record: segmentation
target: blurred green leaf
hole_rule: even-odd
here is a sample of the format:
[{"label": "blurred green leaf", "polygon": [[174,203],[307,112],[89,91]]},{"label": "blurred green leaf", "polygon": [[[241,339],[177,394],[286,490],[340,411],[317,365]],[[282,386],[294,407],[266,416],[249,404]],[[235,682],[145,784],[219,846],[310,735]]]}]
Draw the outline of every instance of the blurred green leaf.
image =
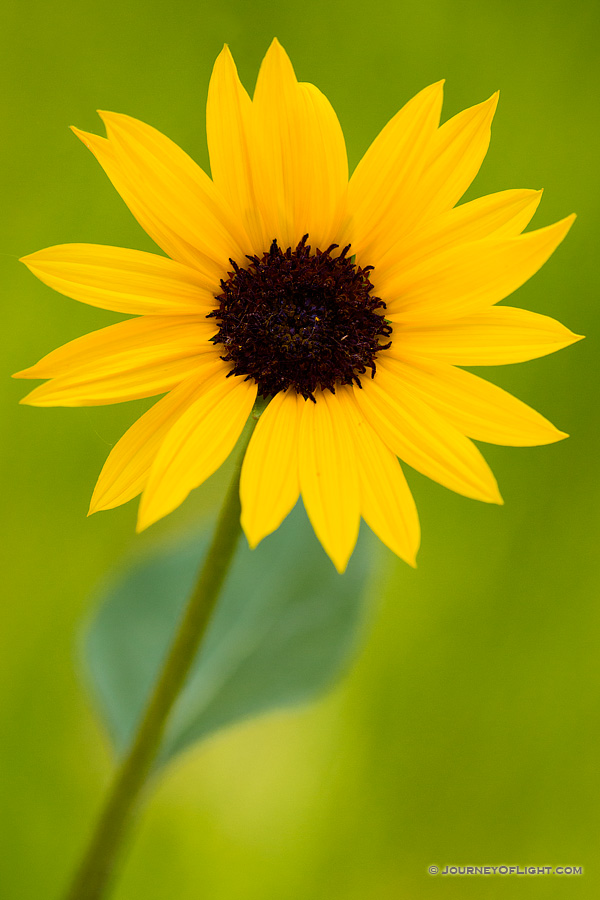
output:
[{"label": "blurred green leaf", "polygon": [[[331,683],[351,654],[362,618],[362,602],[372,546],[366,535],[361,536],[345,575],[338,574],[318,543],[301,507],[292,514],[280,529],[251,551],[244,542],[238,553],[188,682],[174,710],[160,756],[163,763],[195,741],[228,724],[272,708],[298,703],[313,697]],[[148,559],[132,561],[99,597],[100,606],[87,635],[85,649],[93,685],[117,751],[122,752],[130,742],[206,550],[209,534],[208,528],[180,542],[154,551]]]}]

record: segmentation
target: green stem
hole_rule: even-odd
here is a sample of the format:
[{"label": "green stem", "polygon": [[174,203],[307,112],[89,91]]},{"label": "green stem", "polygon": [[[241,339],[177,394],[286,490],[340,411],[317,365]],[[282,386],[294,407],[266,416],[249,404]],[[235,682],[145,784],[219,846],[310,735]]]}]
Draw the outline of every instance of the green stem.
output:
[{"label": "green stem", "polygon": [[65,900],[100,900],[108,887],[117,857],[160,746],[169,715],[191,668],[234,555],[241,532],[240,517],[239,482],[241,463],[256,421],[252,415],[243,437],[240,458],[222,508],[212,542],[165,662],[130,749],[120,766],[90,844]]}]

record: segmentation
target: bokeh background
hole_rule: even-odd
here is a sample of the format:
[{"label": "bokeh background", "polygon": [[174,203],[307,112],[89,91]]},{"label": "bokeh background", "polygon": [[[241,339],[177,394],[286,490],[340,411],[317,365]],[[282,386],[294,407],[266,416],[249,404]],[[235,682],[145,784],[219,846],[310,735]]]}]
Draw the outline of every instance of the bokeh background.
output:
[{"label": "bokeh background", "polygon": [[[0,33],[3,107],[1,153],[2,411],[2,586],[0,895],[12,899],[57,897],[84,843],[111,772],[111,752],[82,685],[78,640],[96,583],[133,548],[216,508],[228,472],[218,473],[152,536],[134,536],[135,504],[85,520],[88,498],[104,457],[144,404],[76,410],[24,408],[16,404],[28,387],[7,377],[54,347],[117,318],[50,292],[17,263],[17,257],[54,243],[86,241],[153,249],[93,159],[66,126],[99,130],[96,107],[129,113],[159,127],[206,166],[204,109],[210,69],[224,41],[230,44],[246,86],[252,90],[260,60],[274,35],[287,47],[300,78],[315,82],[332,100],[345,130],[352,167],[390,116],[425,84],[447,78],[445,117],[502,90],[489,154],[469,197],[511,187],[546,187],[534,225],[545,225],[575,210],[579,217],[565,244],[511,303],[557,317],[589,339],[548,358],[487,371],[489,377],[533,405],[573,436],[566,442],[534,449],[484,448],[507,502],[501,509],[463,499],[409,471],[425,534],[417,572],[388,555],[381,589],[370,597],[363,646],[350,671],[324,699],[306,708],[273,714],[225,731],[174,764],[148,803],[121,874],[115,900],[301,900],[598,897],[600,623],[598,358],[598,5],[584,0],[345,1],[201,0],[3,3]],[[428,865],[584,866],[581,877],[451,878],[426,874]]]}]

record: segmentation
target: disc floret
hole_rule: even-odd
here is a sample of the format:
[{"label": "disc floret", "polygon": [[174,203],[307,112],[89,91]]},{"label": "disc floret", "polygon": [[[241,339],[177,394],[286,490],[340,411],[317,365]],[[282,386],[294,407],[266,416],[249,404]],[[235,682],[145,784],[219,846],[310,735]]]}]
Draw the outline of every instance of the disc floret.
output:
[{"label": "disc floret", "polygon": [[382,315],[386,303],[372,295],[373,285],[369,279],[373,266],[359,267],[348,255],[350,244],[335,257],[336,243],[313,254],[306,234],[295,249],[282,250],[275,239],[263,256],[248,256],[249,265],[243,268],[230,259],[232,269],[227,280],[221,280],[222,293],[216,296],[220,306],[209,315],[218,318],[219,330],[212,340],[224,347],[223,360],[234,363],[230,375],[242,375],[257,382],[259,395],[268,397],[292,387],[306,399],[313,399],[317,388],[334,392],[336,385],[353,383],[361,386],[360,376],[370,369],[375,374],[377,352],[390,347],[390,342],[380,343],[382,338],[389,338],[392,330]]}]

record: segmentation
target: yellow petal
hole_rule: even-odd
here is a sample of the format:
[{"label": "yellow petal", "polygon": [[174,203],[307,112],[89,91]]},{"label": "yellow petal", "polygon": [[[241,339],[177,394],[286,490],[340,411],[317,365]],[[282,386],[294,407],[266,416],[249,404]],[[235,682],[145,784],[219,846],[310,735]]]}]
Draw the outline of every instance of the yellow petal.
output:
[{"label": "yellow petal", "polygon": [[340,387],[336,391],[340,410],[345,414],[355,447],[360,490],[361,514],[369,526],[390,549],[412,566],[416,565],[416,555],[420,541],[420,527],[415,503],[397,458],[383,443],[365,417],[354,397],[352,389],[348,387]]},{"label": "yellow petal", "polygon": [[251,439],[242,467],[240,485],[240,494],[242,506],[242,526],[252,548],[278,527],[294,506],[299,496],[298,453],[299,424],[304,404],[303,400],[293,389],[275,395],[261,416]]},{"label": "yellow petal", "polygon": [[379,365],[374,380],[364,379],[362,389],[355,388],[355,396],[365,416],[380,437],[394,453],[418,471],[460,494],[487,502],[502,503],[494,476],[477,448],[447,420],[416,396],[403,390],[402,382]]},{"label": "yellow petal", "polygon": [[63,294],[84,303],[113,311],[138,315],[157,314],[208,314],[217,304],[214,296],[205,289],[202,277],[193,269],[167,258],[141,251],[91,244],[66,244],[47,248],[20,259],[41,281]]},{"label": "yellow petal", "polygon": [[415,359],[402,362],[392,359],[378,359],[378,370],[384,367],[398,379],[405,391],[413,394],[450,421],[455,428],[473,439],[486,442],[514,446],[534,446],[552,443],[567,437],[536,411],[497,386],[473,374],[447,364]]},{"label": "yellow petal", "polygon": [[251,245],[241,223],[235,217],[209,178],[197,164],[175,144],[155,129],[129,116],[103,111],[100,114],[106,126],[108,138],[114,149],[116,160],[128,178],[136,184],[157,217],[178,235],[225,270],[230,257],[241,263]]},{"label": "yellow petal", "polygon": [[308,232],[314,246],[324,248],[338,241],[340,223],[346,218],[348,183],[348,162],[344,136],[337,116],[327,97],[314,84],[301,82],[297,85],[304,104],[304,132],[308,147],[308,154],[314,168],[312,172],[305,166],[301,181],[305,189],[311,186],[308,207],[296,222],[297,233],[302,232],[305,216],[309,227]]},{"label": "yellow petal", "polygon": [[143,188],[131,174],[130,170],[124,171],[116,157],[114,146],[106,139],[72,127],[73,132],[95,156],[115,188],[143,229],[168,256],[184,264],[194,267],[202,277],[205,288],[212,292],[218,286],[222,271],[222,265],[216,263],[182,238],[165,222],[160,219],[149,203]]},{"label": "yellow petal", "polygon": [[192,403],[167,433],[152,466],[140,505],[137,530],[142,530],[169,513],[183,502],[191,490],[203,483],[227,458],[235,445],[250,413],[256,397],[257,387],[255,383],[236,376],[225,378],[219,373],[204,385],[201,396]]},{"label": "yellow petal", "polygon": [[465,192],[477,174],[488,150],[491,133],[491,125],[498,102],[498,92],[487,100],[457,114],[440,127],[430,145],[430,150],[423,176],[415,190],[414,203],[404,227],[413,226],[418,221],[432,217],[453,207]]},{"label": "yellow petal", "polygon": [[557,321],[549,317],[518,308],[495,306],[464,318],[428,325],[395,325],[392,346],[385,353],[396,358],[403,359],[407,355],[428,357],[454,364],[468,366],[499,365],[521,362],[549,354],[582,339]]},{"label": "yellow petal", "polygon": [[347,185],[347,160],[344,139],[338,120],[328,101],[314,86],[298,83],[289,59],[278,41],[274,39],[261,65],[253,103],[253,139],[252,160],[253,176],[266,233],[277,240],[282,248],[295,247],[304,234],[308,233],[310,246],[324,249],[337,240],[339,223],[344,213]]},{"label": "yellow petal", "polygon": [[300,483],[304,505],[317,536],[339,572],[344,571],[355,545],[358,534],[360,518],[360,499],[355,450],[346,419],[340,409],[337,397],[329,391],[315,391],[316,403],[306,400],[300,424],[299,447],[299,461]]},{"label": "yellow petal", "polygon": [[212,177],[216,187],[228,202],[231,208],[242,220],[251,241],[253,253],[260,255],[268,248],[274,236],[265,233],[256,197],[251,166],[251,151],[252,103],[246,91],[240,82],[235,64],[226,44],[215,63],[208,91],[206,127]]},{"label": "yellow petal", "polygon": [[99,374],[118,374],[122,365],[128,367],[151,362],[158,357],[166,359],[195,355],[203,351],[214,351],[215,346],[207,339],[217,331],[217,326],[202,316],[154,316],[129,319],[92,332],[75,339],[49,353],[33,366],[17,373],[13,377],[30,379],[60,377],[82,369],[92,369]]},{"label": "yellow petal", "polygon": [[39,386],[20,402],[28,405],[47,406],[66,406],[99,405],[144,397],[165,392],[192,374],[205,355],[218,358],[219,354],[209,339],[216,327],[199,317],[153,316],[128,320],[81,337],[53,351],[29,369],[17,373],[16,377],[33,378],[51,378],[50,382]]},{"label": "yellow petal", "polygon": [[387,304],[386,318],[394,322],[430,322],[432,318],[452,319],[470,315],[498,302],[513,292],[532,276],[547,260],[567,233],[575,217],[570,216],[552,225],[512,238],[498,240],[494,238],[454,247],[397,274],[382,283],[377,279],[375,291]]},{"label": "yellow petal", "polygon": [[353,173],[349,186],[349,226],[341,243],[351,242],[353,252],[359,254],[365,265],[378,265],[379,260],[389,246],[395,243],[401,222],[410,212],[408,205],[427,159],[427,152],[438,126],[443,96],[443,80],[424,89],[407,103],[389,122],[371,145]]},{"label": "yellow petal", "polygon": [[145,487],[150,469],[162,442],[168,432],[184,412],[201,394],[208,379],[220,371],[222,379],[226,377],[228,368],[222,360],[211,357],[202,361],[195,373],[157,402],[132,425],[116,444],[109,455],[100,474],[91,500],[89,514],[102,510],[110,509],[123,504],[140,494]]},{"label": "yellow petal", "polygon": [[402,241],[401,248],[395,247],[382,258],[377,267],[377,277],[381,279],[389,277],[403,269],[409,269],[449,248],[491,237],[498,238],[514,237],[520,234],[529,223],[541,201],[542,191],[528,190],[505,190],[469,202],[453,208],[424,223]]}]

